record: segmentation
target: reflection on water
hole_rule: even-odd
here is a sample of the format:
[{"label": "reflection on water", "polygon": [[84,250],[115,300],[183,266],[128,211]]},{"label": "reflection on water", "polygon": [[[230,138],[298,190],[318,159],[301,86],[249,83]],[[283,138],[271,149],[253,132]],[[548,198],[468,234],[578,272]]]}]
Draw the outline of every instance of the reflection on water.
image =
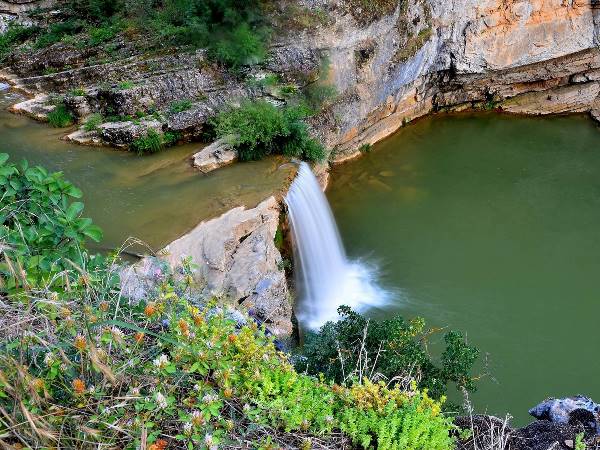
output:
[{"label": "reflection on water", "polygon": [[129,236],[137,237],[157,249],[189,230],[202,220],[222,213],[234,206],[245,205],[252,207],[285,184],[294,167],[289,165],[281,168],[282,158],[272,158],[259,162],[235,164],[206,175],[201,174],[190,166],[188,158],[199,149],[199,144],[191,144],[172,148],[155,155],[142,157],[123,151],[71,144],[60,139],[66,131],[54,129],[25,117],[10,114],[5,110],[9,105],[21,99],[20,95],[0,90],[0,152],[9,153],[13,160],[27,159],[32,165],[42,165],[53,171],[62,170],[67,178],[84,191],[85,215],[90,216],[104,231],[105,237],[102,247],[115,248]]},{"label": "reflection on water", "polygon": [[527,420],[527,410],[548,396],[562,396],[582,393],[600,400],[600,359],[594,356],[600,342],[600,146],[600,129],[590,120],[582,116],[543,118],[528,118],[489,114],[430,117],[407,127],[379,145],[368,155],[334,168],[328,196],[343,239],[351,258],[370,254],[380,262],[386,287],[403,289],[395,306],[379,316],[392,310],[407,316],[423,315],[432,326],[446,326],[463,331],[482,351],[490,353],[489,376],[484,379],[473,399],[477,410],[501,414],[511,412],[521,424]]}]

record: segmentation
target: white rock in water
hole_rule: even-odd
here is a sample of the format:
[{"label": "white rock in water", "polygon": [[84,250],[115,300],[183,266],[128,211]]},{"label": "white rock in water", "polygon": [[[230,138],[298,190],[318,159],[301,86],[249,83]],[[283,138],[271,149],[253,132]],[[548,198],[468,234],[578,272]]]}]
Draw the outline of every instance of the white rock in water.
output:
[{"label": "white rock in water", "polygon": [[236,151],[234,151],[231,144],[232,138],[223,138],[216,141],[204,148],[199,152],[193,155],[193,165],[205,174],[224,166],[232,163],[236,161],[238,156]]}]

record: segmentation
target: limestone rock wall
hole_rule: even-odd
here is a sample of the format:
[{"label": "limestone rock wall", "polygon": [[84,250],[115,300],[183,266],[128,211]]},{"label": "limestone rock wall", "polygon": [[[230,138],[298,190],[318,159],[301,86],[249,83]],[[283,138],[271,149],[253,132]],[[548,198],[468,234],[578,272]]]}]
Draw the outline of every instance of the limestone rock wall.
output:
[{"label": "limestone rock wall", "polygon": [[250,210],[243,207],[235,208],[217,218],[202,223],[187,234],[168,245],[163,251],[165,260],[173,267],[179,265],[183,257],[190,257],[198,267],[195,277],[205,293],[246,308],[266,325],[273,334],[280,337],[290,336],[292,332],[292,307],[281,256],[274,243],[274,238],[279,222],[280,207],[275,197],[271,197]]},{"label": "limestone rock wall", "polygon": [[[498,107],[510,112],[536,114],[590,111],[597,91],[598,51],[600,27],[600,2],[595,0],[416,0],[401,3],[394,14],[361,26],[349,15],[333,15],[336,24],[321,32],[289,41],[290,46],[310,45],[329,57],[331,61],[330,79],[337,87],[341,97],[329,113],[334,119],[316,125],[323,139],[334,149],[332,159],[338,161],[357,155],[360,145],[378,141],[412,119],[433,111],[491,106]],[[530,93],[518,99],[507,100]]]}]

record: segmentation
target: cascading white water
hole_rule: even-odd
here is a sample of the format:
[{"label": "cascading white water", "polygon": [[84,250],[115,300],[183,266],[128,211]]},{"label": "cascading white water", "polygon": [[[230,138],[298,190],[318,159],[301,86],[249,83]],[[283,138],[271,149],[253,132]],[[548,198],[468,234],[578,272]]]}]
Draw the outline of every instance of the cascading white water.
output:
[{"label": "cascading white water", "polygon": [[349,261],[345,253],[334,218],[326,198],[309,166],[303,162],[300,166],[298,173],[290,188],[285,200],[288,209],[294,244],[298,290],[300,294],[299,308],[297,315],[300,321],[309,328],[315,328],[330,320],[337,319],[337,308],[341,305],[347,305],[358,311],[366,306],[376,306],[386,301],[387,294],[375,284],[373,269],[357,261]]}]

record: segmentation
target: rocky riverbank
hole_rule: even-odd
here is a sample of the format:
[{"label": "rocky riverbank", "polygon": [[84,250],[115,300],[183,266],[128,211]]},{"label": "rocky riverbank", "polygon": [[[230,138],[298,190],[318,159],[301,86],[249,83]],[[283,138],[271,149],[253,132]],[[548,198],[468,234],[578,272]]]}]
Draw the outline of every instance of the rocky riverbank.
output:
[{"label": "rocky riverbank", "polygon": [[[326,60],[326,73],[321,73],[336,90],[336,99],[311,121],[312,131],[330,148],[332,162],[358,156],[361,146],[377,142],[414,118],[433,112],[492,107],[510,113],[537,114],[589,112],[597,118],[600,71],[598,4],[594,0],[552,1],[527,0],[506,4],[497,0],[449,2],[384,3],[365,12],[351,0],[308,0],[299,2],[302,14],[318,11],[323,18],[291,33],[284,24],[277,29],[265,64],[245,70],[241,77],[208,61],[203,51],[146,55],[136,53],[135,38],[120,37],[109,54],[101,47],[80,49],[62,41],[44,49],[13,54],[5,61],[4,76],[16,86],[37,96],[13,109],[40,119],[54,106],[49,101],[57,95],[66,95],[66,104],[80,123],[96,111],[112,119],[91,132],[70,134],[77,142],[102,143],[125,147],[151,128],[163,133],[176,133],[182,140],[199,138],[208,119],[227,104],[246,98],[264,98],[274,102],[286,101],[279,88],[258,82],[271,75],[299,89],[315,81]],[[170,107],[177,101],[190,101],[184,112]],[[283,1],[275,16],[290,7]],[[27,13],[15,12],[25,21]]]}]

